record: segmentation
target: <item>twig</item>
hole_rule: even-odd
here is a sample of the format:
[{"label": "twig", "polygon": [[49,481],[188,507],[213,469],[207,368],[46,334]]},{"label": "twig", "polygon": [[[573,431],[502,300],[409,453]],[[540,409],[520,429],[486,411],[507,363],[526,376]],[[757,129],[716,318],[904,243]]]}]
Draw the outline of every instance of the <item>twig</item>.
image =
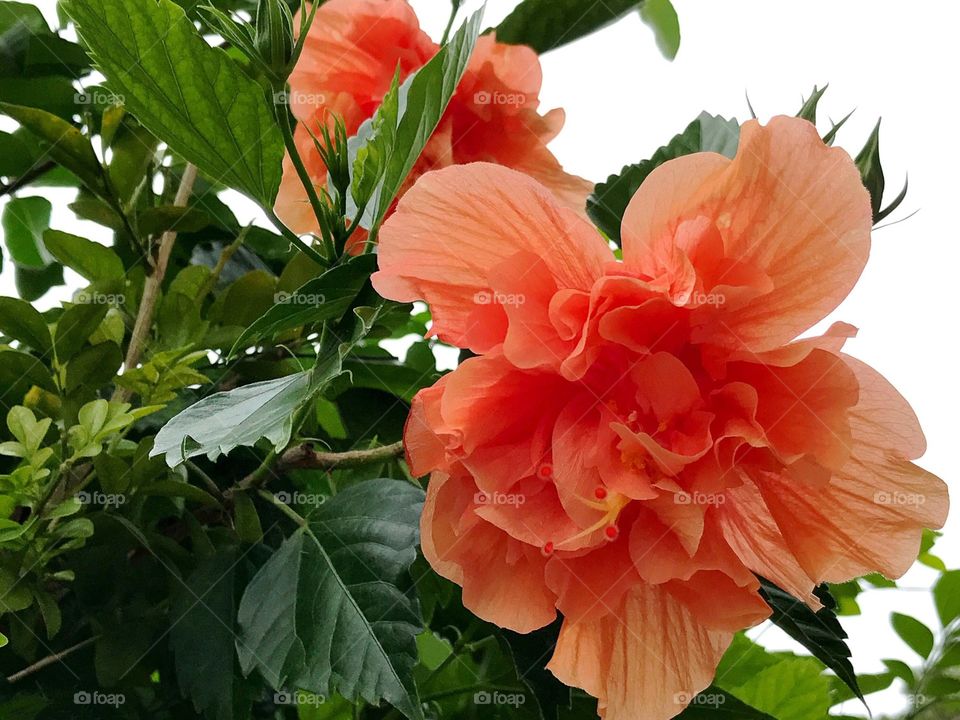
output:
[{"label": "twig", "polygon": [[[149,332],[152,325],[160,288],[162,283],[177,234],[176,230],[171,229],[162,234],[156,261],[153,272],[146,278],[143,294],[124,363],[124,368],[128,371],[134,369],[140,361]],[[185,207],[191,195],[197,174],[196,166],[187,164],[181,178],[173,205],[177,207]],[[118,386],[111,399],[121,402],[127,400],[132,391]]]},{"label": "twig", "polygon": [[315,450],[311,444],[307,443],[292,447],[287,450],[281,455],[277,465],[277,471],[282,472],[292,469],[317,469],[330,470],[355,467],[390,461],[403,455],[403,443],[399,441],[390,445],[370,449],[339,452],[328,452]]},{"label": "twig", "polygon": [[[330,470],[363,466],[391,460],[403,456],[403,444],[399,441],[390,445],[369,449],[338,452],[315,451],[311,443],[304,443],[290,448],[280,455],[273,469],[273,474],[278,474],[293,469],[319,469]],[[262,484],[275,458],[269,457],[253,472],[223,494],[229,499],[233,493],[257,488]]]},{"label": "twig", "polygon": [[53,160],[35,165],[18,177],[14,179],[8,184],[4,184],[0,183],[0,196],[14,193],[42,176],[57,166]]},{"label": "twig", "polygon": [[61,661],[68,656],[76,652],[89,646],[98,640],[100,636],[94,636],[62,651],[47,656],[20,671],[11,675],[6,678],[7,682],[12,684],[50,665]]}]

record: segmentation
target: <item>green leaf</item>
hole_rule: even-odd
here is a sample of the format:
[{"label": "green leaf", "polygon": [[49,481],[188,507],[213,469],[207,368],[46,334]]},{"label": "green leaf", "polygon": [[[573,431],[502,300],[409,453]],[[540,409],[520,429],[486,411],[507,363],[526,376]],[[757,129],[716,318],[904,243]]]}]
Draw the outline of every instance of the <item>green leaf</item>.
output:
[{"label": "green leaf", "polygon": [[423,718],[412,675],[417,659],[416,636],[422,630],[418,606],[409,586],[408,571],[416,556],[419,517],[423,501],[423,491],[401,480],[377,479],[354,484],[314,510],[308,530],[302,529],[289,538],[260,570],[243,593],[238,615],[242,634],[237,648],[245,675],[257,669],[274,688],[299,688],[328,696],[335,690],[351,701],[360,697],[373,704],[384,698],[410,719]]},{"label": "green leaf", "polygon": [[780,720],[805,720],[828,717],[831,703],[829,678],[823,674],[821,664],[814,658],[775,654],[779,659],[770,666],[758,672],[747,682],[734,687],[723,686],[743,702]]},{"label": "green leaf", "polygon": [[17,340],[42,354],[46,354],[51,349],[52,341],[47,324],[43,317],[32,305],[17,298],[7,297],[0,297],[0,332],[10,338]]},{"label": "green leaf", "polygon": [[77,24],[77,30],[112,89],[145,127],[209,176],[237,188],[265,204],[272,204],[279,186],[283,148],[282,138],[274,120],[264,92],[223,50],[209,47],[180,7],[169,0],[68,0],[65,7]]},{"label": "green leaf", "polygon": [[92,192],[102,198],[107,196],[106,186],[104,182],[102,168],[89,139],[78,129],[65,120],[53,114],[40,109],[7,103],[0,103],[0,110],[18,122],[40,140],[46,153],[56,162],[69,170]]},{"label": "green leaf", "polygon": [[891,615],[891,625],[897,634],[910,648],[924,659],[928,658],[933,649],[935,641],[934,634],[926,625],[914,618],[894,611]]},{"label": "green leaf", "polygon": [[653,30],[658,48],[667,59],[673,60],[676,56],[680,46],[681,36],[678,17],[675,9],[670,0],[645,0],[640,10],[641,19]]},{"label": "green leaf", "polygon": [[245,492],[236,492],[233,497],[234,509],[234,523],[238,536],[242,542],[253,544],[261,542],[263,538],[263,531],[259,516],[255,505],[249,494]]},{"label": "green leaf", "polygon": [[942,574],[933,589],[933,595],[940,623],[945,627],[960,615],[960,570],[951,570]]},{"label": "green leaf", "polygon": [[196,207],[183,207],[167,205],[147,209],[137,215],[138,230],[145,235],[157,235],[169,230],[187,233],[196,232],[212,224],[212,218],[202,210]]},{"label": "green leaf", "polygon": [[599,229],[619,244],[622,218],[630,201],[650,173],[665,162],[689,154],[703,151],[719,153],[731,158],[735,155],[739,140],[739,125],[735,119],[727,120],[704,112],[681,133],[673,138],[667,145],[660,148],[647,160],[624,167],[619,174],[609,176],[606,181],[597,185],[587,201],[587,212]]},{"label": "green leaf", "polygon": [[690,705],[682,712],[676,716],[677,720],[780,720],[748,705],[730,693],[716,686],[711,686],[696,695]]},{"label": "green leaf", "polygon": [[304,284],[292,293],[276,293],[276,302],[267,312],[246,328],[234,344],[229,356],[235,355],[240,349],[276,336],[282,332],[302,326],[340,318],[349,307],[362,287],[376,267],[376,255],[366,254],[352,259],[348,262],[334,267]]},{"label": "green leaf", "polygon": [[[373,120],[365,122],[349,144],[356,149],[356,160],[353,165],[353,199],[358,207],[367,207],[360,224],[368,230],[376,228],[387,212],[440,120],[462,77],[473,51],[479,31],[482,14],[482,9],[468,19],[449,42],[425,65],[407,79],[401,88],[393,90],[388,94]],[[372,153],[376,158],[374,176],[377,180],[371,195],[357,196],[357,187],[371,188],[371,164],[364,159]],[[365,176],[358,181],[357,173]]]},{"label": "green leaf", "polygon": [[61,364],[66,362],[78,352],[96,330],[106,314],[109,305],[101,303],[82,303],[71,306],[61,316],[56,327],[54,337],[54,345],[56,357]]},{"label": "green leaf", "polygon": [[218,502],[212,495],[197,487],[178,480],[160,480],[141,487],[141,492],[149,496],[174,497],[181,497],[187,500],[211,507],[219,506]]},{"label": "green leaf", "polygon": [[174,654],[177,679],[184,696],[191,699],[196,710],[210,720],[230,720],[246,717],[249,711],[250,699],[245,692],[234,663],[236,603],[234,585],[238,560],[234,549],[223,549],[202,561],[178,587],[173,597],[171,616],[178,619],[171,629],[171,643]]},{"label": "green leaf", "polygon": [[833,611],[834,603],[824,585],[816,589],[815,593],[824,605],[817,613],[803,602],[765,579],[760,578],[761,584],[760,594],[772,609],[771,621],[803,646],[847,684],[859,699],[863,699],[850,658],[851,652],[845,641],[847,636]]},{"label": "green leaf", "polygon": [[123,362],[123,353],[115,342],[103,342],[83,349],[71,358],[67,364],[65,389],[69,392],[84,385],[92,387],[99,387],[111,381]]},{"label": "green leaf", "polygon": [[37,269],[19,265],[15,265],[15,283],[17,291],[21,299],[31,302],[41,298],[50,288],[64,284],[63,266],[58,263],[53,263],[41,269]]},{"label": "green leaf", "polygon": [[182,411],[168,422],[157,435],[150,456],[165,455],[167,464],[172,467],[191,457],[203,454],[213,460],[239,446],[252,446],[263,437],[269,440],[278,451],[289,442],[295,412],[306,401],[311,382],[311,372],[307,371],[272,380],[255,383],[209,396]]},{"label": "green leaf", "polygon": [[2,225],[5,243],[11,258],[17,265],[37,269],[45,268],[52,262],[52,258],[45,248],[42,235],[49,225],[52,206],[49,201],[41,197],[14,197],[4,207],[2,217]]},{"label": "green leaf", "polygon": [[91,282],[115,280],[124,277],[124,267],[119,257],[111,249],[100,244],[72,234],[56,230],[50,229],[43,233],[43,241],[48,251],[65,266],[72,269]]},{"label": "green leaf", "polygon": [[585,3],[581,0],[523,0],[496,28],[496,39],[500,42],[530,46],[540,54],[555,49],[592,33],[618,20],[641,7],[643,0],[607,0]]}]

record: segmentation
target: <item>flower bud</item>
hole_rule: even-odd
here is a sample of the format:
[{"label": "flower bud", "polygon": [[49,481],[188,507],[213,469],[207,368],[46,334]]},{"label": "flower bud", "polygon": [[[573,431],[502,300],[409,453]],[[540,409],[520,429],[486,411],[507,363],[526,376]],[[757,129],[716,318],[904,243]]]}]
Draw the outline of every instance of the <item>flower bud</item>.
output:
[{"label": "flower bud", "polygon": [[256,24],[255,47],[266,66],[284,76],[294,48],[293,27],[293,19],[289,8],[283,0],[259,0],[256,16]]}]

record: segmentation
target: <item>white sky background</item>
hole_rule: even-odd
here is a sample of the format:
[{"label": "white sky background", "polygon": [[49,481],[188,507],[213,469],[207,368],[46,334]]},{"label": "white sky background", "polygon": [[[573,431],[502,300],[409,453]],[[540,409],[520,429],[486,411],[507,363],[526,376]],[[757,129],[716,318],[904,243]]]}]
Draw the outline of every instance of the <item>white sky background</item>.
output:
[{"label": "white sky background", "polygon": [[[960,374],[957,370],[957,269],[960,264],[960,239],[956,217],[960,149],[953,130],[960,111],[956,74],[960,60],[955,28],[960,27],[960,4],[938,1],[805,0],[790,2],[762,0],[675,0],[683,38],[678,58],[670,64],[660,56],[649,30],[635,17],[543,56],[542,108],[565,107],[567,125],[551,147],[568,170],[598,182],[627,163],[644,159],[703,111],[747,119],[746,92],[762,120],[779,113],[794,114],[814,84],[831,83],[821,105],[821,125],[857,109],[836,142],[856,155],[878,117],[882,116],[881,151],[890,199],[900,190],[905,173],[910,173],[910,193],[892,221],[920,209],[909,221],[876,232],[870,260],[860,283],[831,319],[841,319],[860,327],[860,335],[848,343],[847,350],[880,370],[911,401],[927,434],[929,450],[920,463],[958,488],[957,409],[960,404]],[[914,615],[935,629],[938,625],[927,588],[936,573],[919,566],[900,582],[907,590],[872,590],[861,595],[862,616],[844,619],[858,672],[883,671],[879,658],[898,657],[916,665],[919,661],[889,628],[889,612],[896,610]],[[106,234],[100,226],[78,222],[65,207],[70,193],[37,188],[22,194],[44,194],[54,202],[54,226],[98,239]],[[449,5],[445,0],[411,0],[425,29],[437,40],[446,22]],[[950,567],[960,567],[960,515],[953,514],[937,550]],[[903,706],[896,691],[872,696],[873,714],[891,713]],[[495,25],[515,4],[515,0],[489,0],[485,25]],[[779,629],[761,630],[763,643],[779,649],[796,647]],[[14,294],[11,263],[5,263],[0,294]],[[38,305],[47,308],[69,293],[51,291]],[[241,198],[239,218],[252,217],[253,209]],[[39,0],[48,18],[53,19],[53,0]],[[845,711],[860,714],[857,704],[849,703]],[[465,9],[480,6],[471,0]]]}]

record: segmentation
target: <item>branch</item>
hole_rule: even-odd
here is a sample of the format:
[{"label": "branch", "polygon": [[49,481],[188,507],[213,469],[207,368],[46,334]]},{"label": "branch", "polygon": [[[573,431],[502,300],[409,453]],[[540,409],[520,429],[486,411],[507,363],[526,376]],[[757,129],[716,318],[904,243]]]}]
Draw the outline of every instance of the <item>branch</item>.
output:
[{"label": "branch", "polygon": [[311,444],[307,443],[292,447],[287,450],[281,455],[277,465],[277,471],[282,472],[292,469],[317,469],[330,470],[357,467],[382,462],[386,462],[403,456],[403,443],[399,441],[390,445],[363,450],[357,450],[341,452],[329,452],[314,450]]},{"label": "branch", "polygon": [[[390,445],[374,448],[341,452],[328,452],[314,450],[312,444],[304,443],[287,449],[277,460],[272,472],[278,474],[293,469],[317,469],[330,470],[357,467],[388,461],[401,457],[404,451],[403,443],[399,441]],[[225,497],[229,500],[234,493],[258,488],[264,481],[274,457],[268,456],[258,469],[247,476],[236,485],[225,492]]]},{"label": "branch", "polygon": [[[168,230],[162,234],[157,257],[153,272],[146,278],[143,294],[124,363],[125,370],[131,370],[137,366],[142,355],[148,334],[152,325],[160,288],[162,283],[177,234],[176,230]],[[191,195],[197,174],[196,166],[187,164],[181,178],[173,205],[177,207],[185,207]],[[125,388],[118,387],[113,395],[113,400],[126,401],[131,393]]]},{"label": "branch", "polygon": [[0,183],[0,196],[14,193],[41,177],[51,170],[56,167],[56,163],[51,160],[32,167],[20,176],[14,179],[8,184],[4,184]]},{"label": "branch", "polygon": [[94,636],[62,651],[47,656],[27,667],[7,677],[6,681],[12,684],[50,665],[61,661],[68,656],[96,642],[99,636]]}]

